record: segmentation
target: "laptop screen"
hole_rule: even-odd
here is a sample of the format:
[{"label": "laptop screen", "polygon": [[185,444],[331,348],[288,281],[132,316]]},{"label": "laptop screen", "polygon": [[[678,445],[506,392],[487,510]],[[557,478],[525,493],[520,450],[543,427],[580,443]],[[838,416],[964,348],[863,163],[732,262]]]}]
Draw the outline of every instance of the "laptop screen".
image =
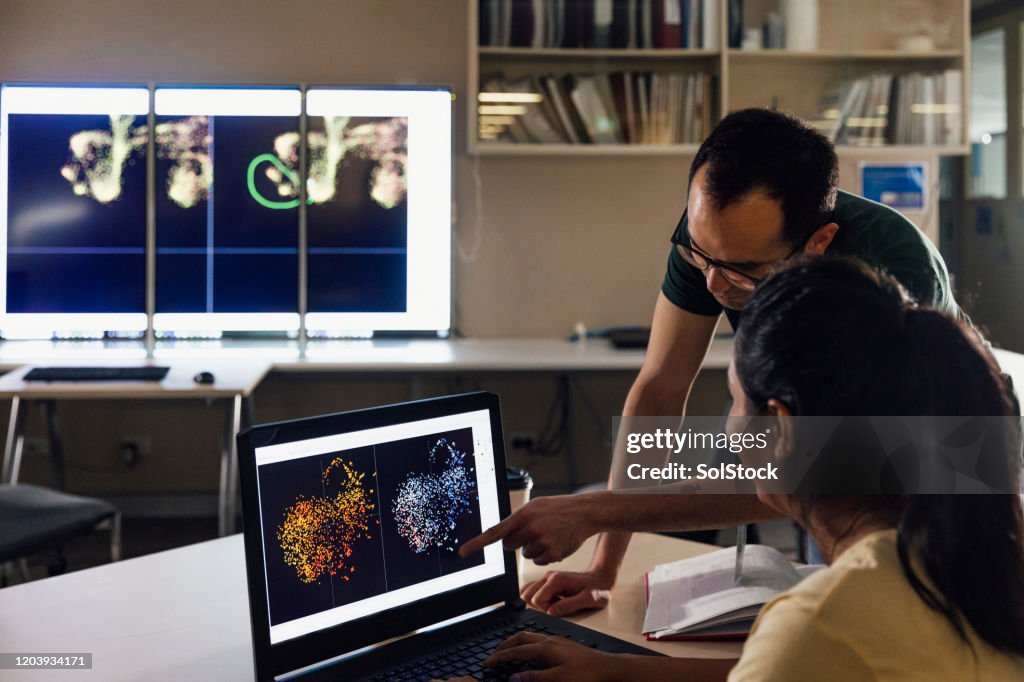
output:
[{"label": "laptop screen", "polygon": [[399,607],[502,575],[506,564],[500,545],[493,545],[465,560],[458,556],[459,545],[499,521],[498,487],[489,410],[483,409],[322,436],[255,448],[258,506],[271,645]]}]

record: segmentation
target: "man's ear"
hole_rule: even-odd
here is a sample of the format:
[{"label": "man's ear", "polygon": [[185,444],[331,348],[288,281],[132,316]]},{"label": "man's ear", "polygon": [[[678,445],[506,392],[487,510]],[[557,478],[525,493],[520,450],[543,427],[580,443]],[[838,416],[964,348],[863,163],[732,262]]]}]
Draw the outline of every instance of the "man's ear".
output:
[{"label": "man's ear", "polygon": [[822,255],[831,243],[840,228],[837,223],[832,222],[819,227],[811,236],[804,249],[804,253],[811,255]]}]

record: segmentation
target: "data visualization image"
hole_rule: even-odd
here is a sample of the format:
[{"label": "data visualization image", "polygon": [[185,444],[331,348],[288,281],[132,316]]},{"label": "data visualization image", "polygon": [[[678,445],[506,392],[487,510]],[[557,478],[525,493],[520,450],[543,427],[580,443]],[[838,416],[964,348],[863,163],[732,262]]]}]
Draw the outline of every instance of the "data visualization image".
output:
[{"label": "data visualization image", "polygon": [[308,179],[308,307],[311,312],[402,312],[406,311],[408,225],[407,190],[407,149],[408,119],[404,117],[319,116],[310,118]]},{"label": "data visualization image", "polygon": [[450,575],[484,563],[483,552],[464,560],[457,553],[460,544],[481,532],[480,505],[472,445],[472,428],[467,428],[260,465],[258,470],[262,528],[272,626]]},{"label": "data visualization image", "polygon": [[276,140],[299,129],[300,94],[296,89],[158,88],[155,93],[156,205],[156,330],[163,332],[241,330],[290,331],[298,328],[298,201],[286,196],[292,183],[273,162]]},{"label": "data visualization image", "polygon": [[295,207],[269,206],[263,197],[278,197],[278,186],[264,173],[248,171],[252,161],[269,150],[280,133],[297,128],[297,119],[290,117],[218,116],[160,117],[156,122],[158,194],[157,199],[157,311],[181,313],[239,313],[296,311],[298,298],[297,271],[298,222]]},{"label": "data visualization image", "polygon": [[147,126],[145,116],[55,113],[10,113],[6,122],[7,167],[5,177],[7,202],[6,313],[145,313],[146,173]]}]

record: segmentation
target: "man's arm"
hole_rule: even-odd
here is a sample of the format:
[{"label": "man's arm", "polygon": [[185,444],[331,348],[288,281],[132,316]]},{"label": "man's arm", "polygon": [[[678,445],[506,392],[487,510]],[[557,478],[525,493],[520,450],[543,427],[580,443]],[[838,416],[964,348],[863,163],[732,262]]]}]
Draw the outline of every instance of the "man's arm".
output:
[{"label": "man's arm", "polygon": [[[613,586],[630,538],[628,531],[713,528],[778,516],[760,505],[753,496],[618,493],[603,492],[595,494],[537,498],[491,529],[464,544],[459,553],[464,557],[500,539],[508,549],[523,548],[524,556],[542,564],[558,561],[575,552],[586,539],[597,532],[610,531],[601,536],[589,569],[581,573],[553,572],[523,588],[523,599],[556,615],[602,606],[600,594]],[[624,416],[681,415],[691,387],[711,341],[717,317],[691,314],[672,304],[663,294],[659,294],[646,359],[624,407]],[[613,468],[627,456],[620,442],[613,453]]]},{"label": "man's arm", "polygon": [[[673,304],[659,291],[653,317],[651,335],[643,365],[627,396],[622,417],[683,415],[689,394],[711,342],[719,317],[693,314]],[[613,584],[630,540],[630,532],[616,531],[605,533],[600,537],[588,572],[604,583]],[[609,485],[614,472],[624,470],[626,453],[622,443],[616,443],[613,453]],[[632,530],[640,530],[642,526],[634,526]]]}]

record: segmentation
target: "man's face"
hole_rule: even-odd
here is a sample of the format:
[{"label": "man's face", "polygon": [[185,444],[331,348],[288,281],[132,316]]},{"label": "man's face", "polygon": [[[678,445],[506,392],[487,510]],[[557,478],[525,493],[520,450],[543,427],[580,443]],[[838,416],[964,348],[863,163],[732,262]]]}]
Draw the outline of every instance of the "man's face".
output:
[{"label": "man's face", "polygon": [[[720,211],[716,211],[710,196],[705,193],[706,165],[696,172],[690,188],[687,210],[691,245],[716,261],[728,264],[734,269],[760,279],[767,275],[772,265],[785,258],[793,249],[781,239],[783,220],[782,204],[758,189]],[[736,286],[726,278],[718,268],[712,267],[704,271],[708,289],[722,306],[736,310],[742,309],[752,292]]]}]

